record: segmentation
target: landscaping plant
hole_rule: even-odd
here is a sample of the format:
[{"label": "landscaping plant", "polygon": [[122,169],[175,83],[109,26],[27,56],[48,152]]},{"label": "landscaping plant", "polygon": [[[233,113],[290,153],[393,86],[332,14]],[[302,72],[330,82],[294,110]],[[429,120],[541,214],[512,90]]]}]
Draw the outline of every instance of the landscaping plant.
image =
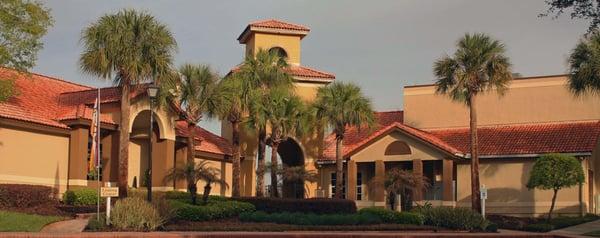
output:
[{"label": "landscaping plant", "polygon": [[145,231],[152,231],[162,226],[169,219],[167,218],[161,217],[160,211],[151,204],[139,197],[130,197],[118,200],[112,210],[111,217],[111,225],[120,230]]},{"label": "landscaping plant", "polygon": [[254,205],[257,211],[261,211],[269,213],[287,212],[292,213],[299,212],[321,214],[347,214],[356,213],[357,209],[354,200],[321,198],[297,199],[267,198],[251,197],[242,197],[234,199],[250,203]]},{"label": "landscaping plant", "polygon": [[255,211],[255,207],[250,203],[234,201],[216,201],[210,202],[204,205],[195,205],[179,200],[172,200],[170,203],[175,211],[175,218],[179,220],[194,221],[207,221],[228,218],[235,217],[242,213]]},{"label": "landscaping plant", "polygon": [[477,212],[467,208],[441,207],[432,207],[430,208],[416,209],[415,211],[422,214],[424,216],[426,225],[430,225],[438,227],[442,227],[457,230],[465,230],[469,231],[478,230],[486,230],[487,226],[489,222],[482,217],[482,215]]},{"label": "landscaping plant", "polygon": [[[96,205],[98,200],[98,191],[94,189],[86,188],[83,188],[79,189],[69,190],[64,193],[63,194],[62,200],[64,204],[71,205],[81,206],[92,205]],[[101,199],[101,202],[103,202],[103,199]]]},{"label": "landscaping plant", "polygon": [[204,160],[199,163],[191,162],[190,164],[189,162],[181,166],[174,167],[168,171],[165,177],[165,181],[176,181],[181,179],[185,179],[193,182],[191,183],[188,182],[188,192],[190,193],[191,197],[192,204],[196,204],[196,192],[195,185],[200,181],[204,181],[205,183],[202,200],[205,205],[208,201],[208,200],[212,187],[212,185],[216,183],[222,186],[227,187],[229,186],[225,180],[221,178],[220,170],[216,168],[210,167],[210,163],[208,160]]}]

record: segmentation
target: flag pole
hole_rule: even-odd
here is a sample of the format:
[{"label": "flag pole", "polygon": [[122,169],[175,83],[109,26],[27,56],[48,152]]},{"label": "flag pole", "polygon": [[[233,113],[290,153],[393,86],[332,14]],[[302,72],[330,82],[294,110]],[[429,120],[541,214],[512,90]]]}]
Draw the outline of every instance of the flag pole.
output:
[{"label": "flag pole", "polygon": [[98,188],[97,205],[97,219],[99,222],[100,218],[100,191],[101,187],[100,174],[101,159],[100,142],[101,137],[100,136],[100,103],[101,105],[100,96],[100,88],[98,88],[97,102],[97,111],[96,115],[97,119],[96,121],[97,125],[96,124],[97,130],[97,144],[96,142],[97,150],[97,161],[96,165],[97,169],[97,184]]}]

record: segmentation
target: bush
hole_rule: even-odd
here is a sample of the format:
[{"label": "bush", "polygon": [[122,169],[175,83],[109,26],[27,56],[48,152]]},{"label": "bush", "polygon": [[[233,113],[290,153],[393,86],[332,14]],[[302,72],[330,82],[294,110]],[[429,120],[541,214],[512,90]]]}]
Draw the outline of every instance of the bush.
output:
[{"label": "bush", "polygon": [[434,207],[432,208],[424,209],[420,209],[419,212],[423,214],[425,218],[425,224],[435,226],[458,230],[467,230],[471,231],[476,230],[485,230],[487,226],[488,222],[478,213],[470,209],[466,208],[438,207]]},{"label": "bush", "polygon": [[495,223],[491,222],[490,221],[485,229],[485,231],[490,232],[497,232],[498,228],[498,225]]},{"label": "bush", "polygon": [[318,198],[302,199],[263,198],[261,197],[243,197],[241,198],[235,198],[236,200],[250,203],[254,205],[257,211],[263,211],[269,213],[273,213],[288,212],[293,213],[297,212],[321,214],[341,214],[356,213],[356,207],[355,202],[351,200],[341,199]]},{"label": "bush", "polygon": [[159,211],[151,204],[137,197],[130,197],[128,198],[118,200],[112,210],[111,219],[111,225],[118,229],[122,230],[145,231],[155,230],[166,222],[166,219],[160,216]]},{"label": "bush", "polygon": [[170,203],[175,211],[175,218],[180,220],[195,221],[206,221],[227,218],[238,216],[240,214],[246,212],[252,212],[256,210],[252,204],[238,201],[212,201],[205,205],[193,205],[188,202],[185,202],[181,200],[172,200]]},{"label": "bush", "polygon": [[358,211],[359,214],[371,214],[376,216],[380,218],[384,223],[397,224],[405,224],[424,225],[424,216],[421,214],[413,212],[400,212],[389,210],[383,208],[377,207],[371,207],[369,208],[364,208]]},{"label": "bush", "polygon": [[325,214],[303,213],[288,213],[290,212],[274,213],[271,214],[261,211],[249,212],[240,214],[240,220],[243,222],[265,222],[281,224],[287,224],[309,226],[324,226],[347,225],[358,225],[381,224],[382,220],[377,215],[369,213],[341,214]]},{"label": "bush", "polygon": [[524,230],[534,232],[547,232],[552,230],[555,229],[554,225],[546,223],[539,223],[537,224],[530,224],[525,226],[524,229]]},{"label": "bush", "polygon": [[0,184],[0,207],[21,208],[32,207],[44,204],[55,201],[52,196],[53,192],[53,188],[51,187],[35,185],[7,184]]},{"label": "bush", "polygon": [[[91,205],[96,205],[98,200],[98,191],[94,189],[86,188],[80,188],[82,189],[69,190],[64,193],[62,198],[63,202],[64,203],[68,205],[84,206]],[[102,203],[104,199],[101,199]]]}]

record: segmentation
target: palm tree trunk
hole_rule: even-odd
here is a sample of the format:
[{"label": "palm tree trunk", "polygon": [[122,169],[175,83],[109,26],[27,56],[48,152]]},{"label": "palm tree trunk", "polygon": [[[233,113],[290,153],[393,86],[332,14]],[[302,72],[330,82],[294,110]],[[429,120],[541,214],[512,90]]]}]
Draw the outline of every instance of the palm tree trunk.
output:
[{"label": "palm tree trunk", "polygon": [[266,139],[266,131],[263,127],[259,131],[258,140],[259,144],[258,147],[257,172],[256,170],[257,175],[256,196],[257,197],[264,197],[264,181],[265,165],[265,161]]},{"label": "palm tree trunk", "polygon": [[471,155],[471,186],[472,194],[471,198],[472,206],[471,204],[473,210],[480,213],[482,212],[481,205],[480,183],[479,178],[479,165],[478,146],[477,123],[476,97],[476,96],[472,94],[469,99],[470,119],[470,129],[471,141],[470,145]]},{"label": "palm tree trunk", "polygon": [[204,204],[207,204],[211,189],[210,183],[211,183],[210,181],[206,181],[206,185],[204,187],[203,195],[202,199]]},{"label": "palm tree trunk", "polygon": [[558,189],[553,189],[553,194],[552,201],[549,213],[548,212],[547,222],[549,223],[551,221],[552,215],[555,205],[555,203],[557,196]]},{"label": "palm tree trunk", "polygon": [[241,179],[240,144],[240,140],[239,121],[231,121],[232,129],[232,168],[232,177],[233,175],[232,184],[232,197],[239,197],[241,188]]},{"label": "palm tree trunk", "polygon": [[271,196],[276,198],[279,197],[278,188],[278,179],[277,174],[278,168],[277,149],[278,151],[279,142],[272,141],[271,148],[272,149],[271,154],[271,170],[270,174],[271,178]]},{"label": "palm tree trunk", "polygon": [[[195,124],[191,123],[188,123],[188,127],[187,150],[187,163],[190,164],[195,164],[195,130]],[[193,205],[194,204],[196,204],[197,190],[197,186],[195,182],[196,180],[194,176],[193,175],[188,175],[186,179],[186,183],[188,184],[188,192],[190,193]]]},{"label": "palm tree trunk", "polygon": [[335,198],[342,199],[343,197],[343,160],[342,156],[343,142],[343,136],[336,135],[336,185]]},{"label": "palm tree trunk", "polygon": [[128,80],[123,80],[126,82],[121,85],[121,101],[120,110],[119,139],[119,174],[118,178],[119,196],[121,198],[127,197],[127,192],[128,184],[127,186],[128,176],[128,161],[129,143],[130,137],[129,139],[130,100],[129,96],[130,86]]}]

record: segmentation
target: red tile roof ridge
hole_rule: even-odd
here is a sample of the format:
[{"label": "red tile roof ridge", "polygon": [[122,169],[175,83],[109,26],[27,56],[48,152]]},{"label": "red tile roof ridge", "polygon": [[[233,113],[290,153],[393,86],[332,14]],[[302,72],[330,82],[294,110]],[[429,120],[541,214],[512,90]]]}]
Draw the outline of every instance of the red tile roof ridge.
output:
[{"label": "red tile roof ridge", "polygon": [[320,70],[319,70],[305,66],[295,65],[291,65],[290,68],[294,68],[295,67],[307,70],[312,71],[319,74],[323,74],[326,75],[326,78],[335,78],[335,74],[326,71]]},{"label": "red tile roof ridge", "polygon": [[[98,90],[98,88],[99,87],[92,88],[94,87],[90,87],[87,89],[75,91],[71,91],[60,93],[63,94],[68,94],[85,92]],[[138,84],[133,84],[131,89],[136,89],[134,88],[144,86],[149,84],[151,83],[140,83]],[[99,89],[102,90],[106,90],[119,88],[122,86],[111,86],[109,87],[100,87]]]},{"label": "red tile roof ridge", "polygon": [[300,30],[308,31],[311,29],[310,28],[306,26],[301,24],[291,23],[287,21],[282,20],[278,19],[270,18],[269,19],[265,19],[255,20],[249,23],[248,25],[250,26],[254,26],[272,28],[279,28],[281,27],[277,27],[261,26],[257,24],[260,24],[274,22],[283,24],[287,24],[295,27],[299,29]]},{"label": "red tile roof ridge", "polygon": [[85,85],[68,81],[67,80],[52,76],[45,75],[38,73],[29,71],[25,72],[23,72],[13,68],[2,66],[0,66],[0,68],[5,69],[11,71],[15,73],[22,74],[31,74],[40,77],[57,81],[64,83],[70,84],[76,86],[87,88],[92,88],[89,86]]},{"label": "red tile roof ridge", "polygon": [[[499,124],[483,125],[478,125],[478,129],[496,128],[515,127],[535,126],[552,125],[565,125],[572,124],[595,123],[600,123],[600,120],[596,119],[591,119],[587,120],[565,121],[536,122],[522,123]],[[470,129],[470,126],[461,126],[457,127],[449,127],[427,128],[420,129],[427,132],[441,131],[448,130],[461,130]]]}]

